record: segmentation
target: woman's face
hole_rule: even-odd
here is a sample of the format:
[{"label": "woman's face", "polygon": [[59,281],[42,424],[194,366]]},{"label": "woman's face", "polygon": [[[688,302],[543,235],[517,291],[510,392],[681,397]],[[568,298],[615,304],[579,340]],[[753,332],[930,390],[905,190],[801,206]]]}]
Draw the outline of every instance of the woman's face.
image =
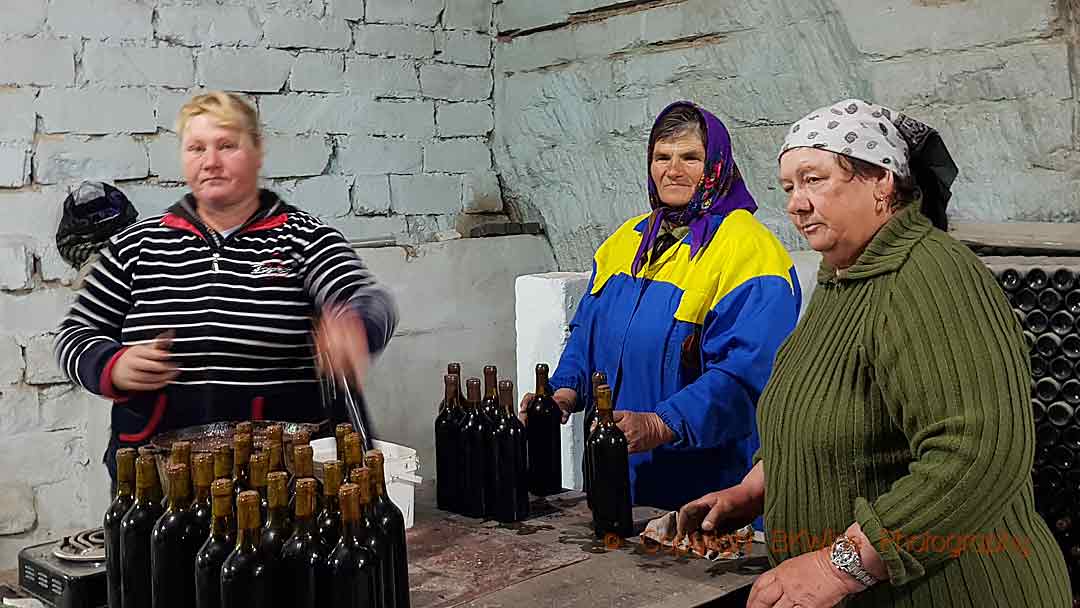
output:
[{"label": "woman's face", "polygon": [[854,176],[838,164],[836,155],[830,151],[801,147],[785,152],[780,161],[780,183],[788,197],[787,210],[793,223],[814,250],[822,253],[826,263],[835,268],[845,268],[853,264],[877,232],[893,214],[887,200],[893,186],[891,172],[885,171],[882,178],[864,179]]},{"label": "woman's face", "polygon": [[658,140],[654,145],[650,167],[651,176],[656,186],[661,202],[670,207],[684,207],[689,204],[705,171],[706,150],[701,138],[694,130],[671,138]]},{"label": "woman's face", "polygon": [[185,179],[197,201],[226,206],[246,201],[258,193],[258,175],[262,161],[262,152],[247,133],[221,126],[213,117],[203,114],[191,119],[187,124],[181,140],[181,156]]}]

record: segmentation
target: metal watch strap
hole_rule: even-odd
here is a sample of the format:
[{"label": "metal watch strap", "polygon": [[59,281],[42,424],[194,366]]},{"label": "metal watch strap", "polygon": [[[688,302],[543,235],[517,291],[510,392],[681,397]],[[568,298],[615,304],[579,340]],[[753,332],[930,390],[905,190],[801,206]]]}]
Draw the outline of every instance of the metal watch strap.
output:
[{"label": "metal watch strap", "polygon": [[880,581],[863,568],[857,544],[854,540],[846,536],[841,536],[834,541],[830,554],[830,559],[833,565],[843,572],[851,576],[866,587],[871,587]]}]

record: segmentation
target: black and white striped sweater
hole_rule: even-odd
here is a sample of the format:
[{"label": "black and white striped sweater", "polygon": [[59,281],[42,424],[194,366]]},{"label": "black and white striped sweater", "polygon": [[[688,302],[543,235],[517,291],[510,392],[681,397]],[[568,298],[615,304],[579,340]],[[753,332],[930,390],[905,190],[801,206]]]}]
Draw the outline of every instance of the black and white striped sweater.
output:
[{"label": "black and white striped sweater", "polygon": [[[301,421],[322,419],[311,337],[313,315],[328,305],[348,304],[361,313],[372,352],[383,350],[397,323],[397,308],[390,294],[380,286],[340,232],[264,190],[260,192],[260,208],[249,221],[225,238],[207,227],[197,217],[190,194],[162,215],[138,222],[112,238],[93,267],[68,315],[63,320],[54,346],[58,362],[71,379],[92,392],[115,399],[112,418],[114,442],[140,444],[161,431],[220,420],[258,418]],[[125,347],[147,343],[166,330],[175,330],[171,353],[180,370],[178,378],[160,394],[119,395],[111,385],[111,367]]]}]

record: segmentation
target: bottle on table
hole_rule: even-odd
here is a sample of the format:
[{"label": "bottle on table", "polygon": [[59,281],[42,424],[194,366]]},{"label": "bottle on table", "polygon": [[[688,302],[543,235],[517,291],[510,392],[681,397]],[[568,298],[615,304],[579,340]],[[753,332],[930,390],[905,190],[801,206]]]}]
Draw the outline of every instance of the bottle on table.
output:
[{"label": "bottle on table", "polygon": [[529,488],[531,493],[538,496],[545,496],[562,492],[561,471],[561,440],[560,435],[561,411],[551,395],[548,382],[549,370],[547,365],[541,363],[536,366],[536,386],[534,396],[527,407],[527,417],[526,430],[528,442],[529,470]]},{"label": "bottle on table", "polygon": [[296,481],[293,534],[282,548],[279,574],[285,585],[285,605],[295,608],[320,608],[318,592],[325,584],[325,574],[327,550],[319,538],[315,519],[316,489],[315,479],[303,478]]},{"label": "bottle on table", "polygon": [[115,497],[106,512],[103,523],[106,557],[107,599],[109,608],[121,608],[121,553],[120,549],[121,533],[121,521],[135,501],[135,461],[137,454],[136,450],[131,448],[120,448],[116,453],[117,484]]},{"label": "bottle on table", "polygon": [[459,381],[457,375],[447,374],[444,378],[444,397],[434,424],[435,441],[437,508],[449,512],[458,512],[460,507],[461,467],[459,450],[461,439],[459,421],[461,408],[458,398]]},{"label": "bottle on table", "polygon": [[[603,372],[597,371],[592,374],[591,381],[591,407],[589,413],[586,417],[584,433],[586,441],[591,433],[592,427],[596,417],[596,397],[599,386],[607,384],[607,375]],[[591,465],[589,459],[590,458],[588,450],[584,450],[583,459],[583,490],[586,495],[587,504],[591,510],[592,507],[591,484]]]},{"label": "bottle on table", "polygon": [[485,517],[488,500],[488,465],[490,449],[490,435],[486,418],[480,408],[480,380],[476,378],[469,378],[466,384],[467,396],[465,411],[461,424],[461,440],[459,446],[461,469],[461,484],[459,489],[460,503],[459,513],[467,517],[479,518]]},{"label": "bottle on table", "polygon": [[611,533],[623,539],[632,536],[634,531],[630,490],[627,438],[614,422],[610,388],[605,384],[597,389],[597,423],[584,448],[590,454],[592,486],[592,508],[594,532],[597,538],[604,538]]},{"label": "bottle on table", "polygon": [[324,481],[323,486],[323,506],[316,519],[317,535],[324,546],[324,550],[328,553],[335,547],[340,537],[342,525],[339,492],[343,479],[343,463],[335,460],[323,464]]},{"label": "bottle on table", "polygon": [[352,470],[349,481],[360,489],[361,526],[367,531],[365,543],[371,554],[374,564],[376,580],[375,595],[375,605],[386,608],[392,608],[395,604],[396,596],[394,586],[393,565],[390,559],[389,540],[375,524],[375,515],[373,510],[374,480],[370,470],[366,466]]},{"label": "bottle on table", "polygon": [[272,571],[265,554],[259,548],[261,525],[259,514],[260,498],[256,492],[248,490],[241,493],[237,501],[237,514],[238,528],[235,547],[223,563],[221,573],[221,608],[241,608],[274,607]]},{"label": "bottle on table", "polygon": [[269,471],[269,459],[265,450],[251,455],[249,463],[250,477],[250,484],[251,490],[257,492],[260,498],[260,519],[265,522],[269,506],[267,485],[269,484],[267,478]]},{"label": "bottle on table", "polygon": [[392,574],[396,596],[394,602],[387,605],[393,608],[408,608],[410,604],[407,544],[404,515],[398,506],[393,503],[387,491],[385,479],[385,456],[379,448],[367,451],[365,462],[371,473],[372,485],[371,512],[373,525],[378,528],[388,541],[389,553],[389,567],[393,570]]},{"label": "bottle on table", "polygon": [[239,433],[234,436],[233,453],[233,486],[234,492],[238,498],[241,493],[252,489],[251,479],[250,462],[253,446],[251,434]]},{"label": "bottle on table", "polygon": [[167,470],[169,481],[169,506],[156,523],[151,536],[152,608],[189,608],[195,604],[195,558],[206,537],[191,510],[190,475],[186,464],[171,464]]},{"label": "bottle on table", "polygon": [[220,608],[221,603],[220,594],[221,572],[224,562],[236,545],[237,524],[233,509],[234,495],[231,479],[222,478],[214,481],[211,487],[213,510],[213,520],[210,534],[201,547],[195,559],[196,608]]},{"label": "bottle on table", "polygon": [[501,417],[501,409],[498,394],[498,374],[497,367],[493,365],[488,365],[483,368],[484,394],[481,404],[481,411],[485,416],[492,427],[498,422]]},{"label": "bottle on table", "polygon": [[212,523],[212,510],[211,487],[214,477],[214,456],[205,452],[193,455],[193,470],[192,474],[194,493],[191,509],[192,515],[201,531],[200,543],[206,538],[210,531]]},{"label": "bottle on table", "polygon": [[268,514],[261,533],[260,546],[267,558],[268,563],[274,565],[280,556],[281,549],[292,533],[292,519],[288,504],[287,480],[286,473],[280,471],[268,474]]},{"label": "bottle on table", "polygon": [[163,513],[159,496],[155,496],[155,488],[160,488],[154,456],[139,456],[136,461],[136,484],[135,499],[132,506],[124,516],[121,522],[121,579],[122,607],[127,608],[148,608],[152,607],[151,538],[154,526]]},{"label": "bottle on table", "polygon": [[[315,479],[313,454],[313,448],[309,445],[303,445],[294,447],[293,468],[293,474],[288,483],[287,492],[290,508],[293,506],[295,495],[295,486],[298,479],[308,478]],[[317,492],[316,496],[321,496],[322,492],[321,483],[316,479]]]},{"label": "bottle on table", "polygon": [[378,580],[375,559],[366,543],[368,532],[364,524],[366,520],[361,517],[361,487],[351,483],[341,485],[339,493],[343,523],[342,534],[327,560],[327,601],[320,603],[328,608],[355,608],[365,606],[376,606]]},{"label": "bottle on table", "polygon": [[514,392],[512,381],[504,380],[499,382],[498,389],[501,412],[493,434],[491,463],[494,474],[494,493],[492,517],[502,523],[518,522],[528,518],[529,512],[527,449],[525,428],[515,413]]}]

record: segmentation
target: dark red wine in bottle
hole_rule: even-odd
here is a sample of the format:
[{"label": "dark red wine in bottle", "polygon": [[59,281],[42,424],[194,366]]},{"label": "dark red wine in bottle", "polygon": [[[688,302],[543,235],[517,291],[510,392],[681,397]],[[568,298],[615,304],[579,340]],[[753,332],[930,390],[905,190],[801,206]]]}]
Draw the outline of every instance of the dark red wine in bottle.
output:
[{"label": "dark red wine in bottle", "polygon": [[237,498],[243,492],[252,489],[250,463],[253,446],[251,434],[240,432],[238,424],[238,433],[234,435],[233,454],[233,488]]},{"label": "dark red wine in bottle", "polygon": [[151,537],[155,525],[163,512],[156,488],[160,488],[154,456],[138,456],[136,463],[136,490],[134,503],[121,521],[121,556],[122,604],[123,608],[152,608]]},{"label": "dark red wine in bottle", "polygon": [[449,512],[458,512],[460,503],[459,492],[461,484],[461,467],[459,449],[461,441],[459,421],[461,413],[458,398],[459,379],[456,375],[448,374],[444,377],[444,398],[434,424],[435,435],[437,508]]},{"label": "dark red wine in bottle", "polygon": [[347,483],[340,486],[339,497],[342,509],[343,529],[340,539],[327,559],[328,577],[327,600],[319,603],[328,608],[356,608],[376,606],[378,581],[375,559],[366,543],[368,532],[365,526],[366,520],[361,517],[360,489],[356,484]]},{"label": "dark red wine in bottle", "polygon": [[487,494],[488,484],[488,462],[490,447],[487,442],[490,438],[487,421],[480,408],[480,379],[470,378],[467,382],[467,399],[465,413],[461,425],[460,461],[461,465],[460,513],[468,517],[481,518],[485,517],[485,508],[488,502]]},{"label": "dark red wine in bottle", "polygon": [[560,435],[561,411],[552,397],[548,383],[548,365],[539,363],[536,367],[536,386],[534,396],[527,407],[527,416],[526,429],[528,444],[529,470],[529,487],[532,494],[539,496],[545,496],[562,492],[561,471],[561,440]]},{"label": "dark red wine in bottle", "polygon": [[231,479],[223,478],[214,481],[211,487],[213,510],[213,518],[210,534],[201,547],[195,559],[196,608],[221,608],[220,592],[221,570],[224,562],[236,545],[236,522],[233,509],[233,492]]},{"label": "dark red wine in bottle", "polygon": [[[309,445],[303,445],[294,447],[293,466],[293,474],[288,482],[287,490],[289,513],[294,507],[295,489],[296,480],[304,478],[315,479],[313,452],[313,448]],[[321,483],[316,479],[316,487],[317,496],[321,497],[322,493]]]},{"label": "dark red wine in bottle", "polygon": [[212,505],[211,486],[214,479],[213,455],[206,453],[199,453],[192,456],[193,468],[193,483],[194,495],[191,509],[193,517],[200,529],[200,544],[209,534],[212,523]]},{"label": "dark red wine in bottle", "polygon": [[194,568],[196,556],[205,538],[204,531],[191,512],[190,477],[186,464],[173,464],[168,468],[169,488],[169,506],[157,522],[151,536],[152,604],[154,608],[189,608],[195,604],[195,572]]},{"label": "dark red wine in bottle", "polygon": [[370,469],[366,466],[352,470],[349,482],[361,489],[360,509],[361,525],[367,532],[365,541],[372,557],[376,577],[375,594],[377,606],[393,606],[396,598],[394,586],[393,565],[390,561],[389,540],[379,528],[374,524],[375,516],[372,509],[372,498],[374,494],[373,481]]},{"label": "dark red wine in bottle", "polygon": [[273,573],[266,556],[259,548],[261,523],[259,517],[260,498],[255,491],[246,491],[241,493],[237,500],[238,526],[236,546],[223,563],[221,574],[221,608],[238,608],[275,607],[274,596]]},{"label": "dark red wine in bottle", "polygon": [[323,506],[316,518],[316,527],[318,537],[324,546],[324,550],[328,553],[336,546],[340,536],[342,525],[339,497],[339,489],[342,484],[343,466],[342,462],[334,460],[323,464],[324,481],[323,486],[324,495]]},{"label": "dark red wine in bottle", "polygon": [[267,484],[268,486],[267,476],[269,472],[269,458],[265,450],[251,455],[249,462],[250,480],[250,488],[260,495],[260,520],[265,522],[269,506]]},{"label": "dark red wine in bottle", "polygon": [[[596,406],[597,392],[600,386],[607,384],[607,377],[605,373],[596,370],[591,377],[591,393],[589,398],[591,402],[591,406],[587,410],[584,433],[586,443],[587,442],[596,418]],[[590,509],[592,509],[591,483],[591,464],[589,450],[584,450],[583,459],[583,490],[586,495],[587,503]]]},{"label": "dark red wine in bottle", "polygon": [[592,508],[594,532],[597,538],[604,538],[611,534],[624,538],[632,536],[634,531],[630,490],[628,451],[628,444],[624,434],[614,422],[610,387],[602,384],[597,390],[597,425],[590,435],[585,448],[589,453],[592,466]]},{"label": "dark red wine in bottle", "polygon": [[501,416],[501,411],[497,389],[497,367],[493,365],[488,365],[483,369],[484,385],[484,396],[481,403],[481,410],[487,419],[489,425],[493,428]]},{"label": "dark red wine in bottle", "polygon": [[282,548],[292,533],[292,520],[288,504],[287,483],[287,475],[283,470],[268,474],[268,517],[261,531],[260,548],[266,556],[266,561],[271,567],[275,567]]},{"label": "dark red wine in bottle", "polygon": [[497,521],[504,523],[517,522],[528,518],[529,512],[527,451],[527,443],[524,426],[516,415],[514,404],[513,384],[506,379],[498,383],[498,390],[501,413],[493,434],[491,463],[494,474],[494,498],[492,507],[492,517]]},{"label": "dark red wine in bottle", "polygon": [[1000,284],[1005,291],[1012,292],[1022,287],[1023,283],[1023,278],[1020,272],[1014,268],[1006,268],[999,274],[998,279]]},{"label": "dark red wine in bottle", "polygon": [[372,492],[370,520],[373,526],[379,530],[387,540],[389,550],[388,563],[394,583],[395,598],[393,602],[387,604],[393,608],[410,608],[410,592],[406,536],[404,515],[398,506],[393,503],[388,494],[385,481],[385,457],[381,450],[373,449],[366,453],[365,462],[371,473]]},{"label": "dark red wine in bottle", "polygon": [[109,608],[121,608],[121,555],[120,550],[121,532],[120,528],[122,519],[135,501],[135,461],[137,454],[136,450],[131,448],[120,448],[116,453],[117,480],[116,495],[105,515],[103,525],[106,555],[107,599]]},{"label": "dark red wine in bottle", "polygon": [[298,608],[319,608],[318,591],[324,583],[327,551],[318,536],[315,518],[315,506],[316,486],[314,479],[304,478],[297,480],[294,507],[294,527],[292,535],[282,548],[279,574],[283,581],[285,592],[283,597],[287,606]]}]

